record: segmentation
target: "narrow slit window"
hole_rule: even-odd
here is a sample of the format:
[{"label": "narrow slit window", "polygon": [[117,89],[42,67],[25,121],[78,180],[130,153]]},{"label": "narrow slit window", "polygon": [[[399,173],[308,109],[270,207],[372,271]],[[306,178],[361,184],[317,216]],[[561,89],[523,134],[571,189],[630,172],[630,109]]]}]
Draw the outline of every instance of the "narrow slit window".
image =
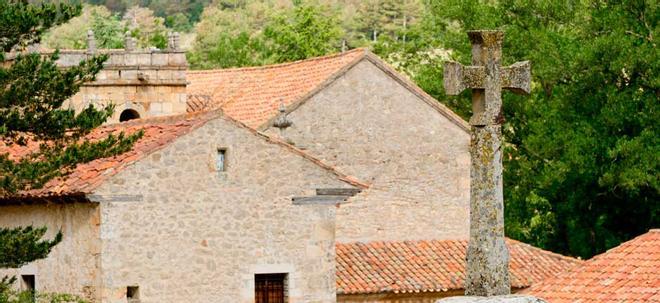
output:
[{"label": "narrow slit window", "polygon": [[140,301],[139,290],[139,286],[128,286],[127,289],[126,294],[127,302],[130,303],[139,303]]},{"label": "narrow slit window", "polygon": [[276,274],[255,274],[255,303],[285,303],[288,301],[287,297],[288,295],[287,274],[283,273]]},{"label": "narrow slit window", "polygon": [[226,149],[218,149],[217,152],[216,165],[216,169],[218,172],[222,172],[226,171]]}]

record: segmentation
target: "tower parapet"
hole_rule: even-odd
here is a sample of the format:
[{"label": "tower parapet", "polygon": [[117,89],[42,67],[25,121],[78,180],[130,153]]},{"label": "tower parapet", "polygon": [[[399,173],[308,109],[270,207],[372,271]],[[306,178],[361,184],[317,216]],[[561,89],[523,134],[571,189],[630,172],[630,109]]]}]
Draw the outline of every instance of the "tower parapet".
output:
[{"label": "tower parapet", "polygon": [[[180,50],[175,34],[170,34],[167,49],[137,49],[131,37],[126,36],[127,49],[97,49],[92,32],[88,37],[88,44],[92,46],[85,50],[72,50],[66,49],[60,50],[60,54],[57,64],[63,68],[75,66],[83,60],[98,54],[108,54],[108,59],[104,64],[104,68],[97,75],[95,81],[84,84],[79,92],[63,105],[80,111],[90,105],[101,107],[110,104],[115,104],[115,115],[107,122],[112,123],[131,119],[186,113],[186,72],[188,65],[184,51]],[[43,55],[53,54],[53,50],[41,51]]]}]

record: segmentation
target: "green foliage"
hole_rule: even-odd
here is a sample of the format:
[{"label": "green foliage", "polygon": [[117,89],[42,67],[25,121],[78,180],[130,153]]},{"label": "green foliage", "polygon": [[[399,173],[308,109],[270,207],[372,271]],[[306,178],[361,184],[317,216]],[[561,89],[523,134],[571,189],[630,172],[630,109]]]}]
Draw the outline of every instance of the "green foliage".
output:
[{"label": "green foliage", "polygon": [[[39,7],[32,6],[25,1],[18,1],[0,0],[0,38],[0,49],[4,52],[8,52],[16,46],[23,47],[40,41],[41,35],[51,27],[61,24],[76,15],[80,14],[80,8],[57,3],[51,4],[44,4]],[[4,61],[4,54],[0,53],[0,59]]]},{"label": "green foliage", "polygon": [[53,48],[78,49],[85,49],[87,46],[87,30],[94,30],[98,48],[123,48],[123,37],[126,27],[117,15],[113,15],[106,7],[87,5],[83,7],[81,15],[74,17],[67,22],[56,27],[51,28],[45,35],[43,41],[46,47]]},{"label": "green foliage", "polygon": [[[506,231],[509,236],[549,249],[587,258],[660,224],[659,210],[658,161],[660,142],[658,138],[658,56],[654,39],[657,35],[657,5],[644,1],[621,2],[603,1],[588,4],[578,1],[563,1],[559,2],[506,0],[496,1],[434,1],[426,21],[432,27],[439,28],[444,45],[454,50],[453,57],[468,64],[471,50],[464,30],[476,28],[500,28],[506,32],[504,47],[504,64],[529,59],[533,65],[533,92],[528,98],[505,93],[504,99],[507,122],[504,126],[507,141],[505,163],[505,191]],[[449,105],[466,118],[470,115],[469,91],[461,96],[449,99]],[[428,78],[443,83],[440,74]],[[438,90],[432,93],[441,98],[443,93]]]},{"label": "green foliage", "polygon": [[[95,75],[101,69],[106,57],[93,57],[65,70],[59,69],[55,62],[58,58],[57,52],[50,56],[21,52],[27,44],[38,42],[41,35],[51,27],[63,23],[80,13],[82,7],[63,4],[32,5],[25,1],[0,0],[0,59],[5,60],[5,52],[14,51],[13,58],[0,67],[0,134],[3,146],[10,149],[23,145],[39,143],[39,148],[19,159],[11,158],[7,152],[0,153],[0,195],[5,197],[19,191],[39,188],[55,177],[64,175],[78,164],[124,152],[141,136],[141,132],[128,136],[109,136],[93,142],[85,139],[86,135],[99,126],[112,114],[112,106],[97,110],[91,106],[76,114],[74,110],[62,108],[64,101],[77,93],[84,82],[93,80]],[[62,240],[62,234],[58,232],[52,240],[42,240],[47,228],[18,227],[11,229],[0,229],[0,268],[17,268],[35,260],[45,258],[54,246]],[[16,279],[5,276],[0,282],[0,303],[45,302],[83,302],[75,296],[11,291],[10,286]]]},{"label": "green foliage", "polygon": [[219,35],[215,46],[202,52],[192,52],[188,54],[188,58],[191,65],[197,68],[207,69],[212,68],[224,68],[246,66],[253,66],[262,64],[263,58],[268,52],[261,39],[253,38],[246,32],[242,32],[237,35],[224,33]]},{"label": "green foliage", "polygon": [[[0,268],[18,268],[33,261],[46,258],[54,246],[61,242],[62,238],[61,232],[58,232],[52,240],[43,240],[47,230],[45,227],[38,228],[26,227],[18,227],[10,229],[0,229]],[[16,291],[11,289],[11,285],[16,282],[16,277],[3,277],[0,281],[0,303],[31,303],[35,302],[44,303],[85,303],[85,301],[76,296],[65,294],[35,293],[32,291]]]},{"label": "green foliage", "polygon": [[338,51],[340,47],[342,32],[335,18],[331,15],[325,15],[319,7],[300,4],[295,6],[294,10],[288,14],[276,16],[274,20],[265,28],[264,36],[267,40],[275,62],[283,62],[299,60],[322,55]]},{"label": "green foliage", "polygon": [[[68,22],[52,29],[47,33],[44,41],[47,47],[55,48],[82,49],[87,48],[87,30],[93,30],[96,40],[98,49],[124,48],[125,33],[129,32],[132,37],[136,38],[138,47],[143,48],[156,47],[162,49],[167,48],[167,35],[168,29],[165,25],[166,20],[155,16],[153,11],[147,8],[135,6],[128,9],[122,16],[110,12],[107,8],[100,6],[85,5],[81,15],[72,19]],[[186,20],[186,16],[181,16]]]},{"label": "green foliage", "polygon": [[189,19],[184,13],[178,13],[173,15],[167,16],[165,19],[165,25],[169,28],[173,29],[174,31],[181,32],[188,32],[193,29],[193,25]]},{"label": "green foliage", "polygon": [[47,230],[45,227],[40,228],[24,227],[18,227],[11,229],[0,229],[0,268],[18,268],[33,261],[47,257],[53,247],[61,241],[62,237],[61,231],[57,233],[53,240],[42,240]]},{"label": "green foliage", "polygon": [[[94,33],[97,45],[97,48],[111,49],[122,48],[124,47],[124,33],[126,28],[121,22],[117,15],[106,16],[102,16],[95,12],[92,12],[91,29]],[[87,47],[86,42],[84,47]]]},{"label": "green foliage", "polygon": [[78,296],[68,294],[50,293],[36,293],[29,291],[15,291],[10,289],[2,290],[2,282],[0,282],[0,303],[86,303],[88,302]]},{"label": "green foliage", "polygon": [[298,60],[340,51],[342,31],[333,12],[328,6],[316,6],[305,3],[300,3],[290,8],[277,6],[273,3],[264,3],[220,2],[219,6],[206,9],[202,21],[196,26],[197,36],[194,49],[188,54],[192,68],[228,67],[258,65]]}]

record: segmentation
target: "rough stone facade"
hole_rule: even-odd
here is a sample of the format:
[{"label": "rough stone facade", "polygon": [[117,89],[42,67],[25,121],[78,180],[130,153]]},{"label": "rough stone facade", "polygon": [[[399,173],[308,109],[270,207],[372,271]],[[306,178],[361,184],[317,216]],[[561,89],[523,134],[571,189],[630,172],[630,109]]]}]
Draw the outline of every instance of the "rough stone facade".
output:
[{"label": "rough stone facade", "polygon": [[469,223],[469,187],[470,183],[469,134],[423,101],[416,95],[370,61],[364,59],[341,77],[309,99],[287,116],[294,124],[282,132],[278,129],[270,128],[266,131],[274,135],[282,135],[288,141],[346,173],[371,183],[370,189],[352,198],[338,210],[337,241],[344,242],[379,240],[464,239],[468,237]]},{"label": "rough stone facade", "polygon": [[63,234],[63,240],[51,252],[48,259],[36,261],[16,270],[0,270],[0,277],[7,275],[16,276],[20,282],[21,275],[36,275],[36,288],[46,292],[65,292],[80,295],[91,300],[98,299],[96,290],[100,282],[100,254],[101,247],[99,235],[100,221],[100,209],[98,204],[88,203],[38,205],[6,206],[0,207],[0,227],[34,226],[38,227],[45,226],[49,228],[45,238],[52,238],[60,229]]},{"label": "rough stone facade", "polygon": [[[121,194],[136,197],[133,202],[106,202],[102,204],[101,227],[103,283],[103,302],[125,302],[127,286],[140,285],[141,302],[254,302],[254,273],[288,273],[289,302],[333,302],[335,298],[334,241],[335,207],[326,205],[293,205],[291,197],[313,195],[316,188],[350,187],[325,170],[277,145],[265,141],[223,119],[216,119],[138,162],[132,167],[120,173],[100,187],[96,193],[100,198],[112,200],[112,195]],[[219,172],[214,168],[218,148],[226,149],[227,172]]]}]

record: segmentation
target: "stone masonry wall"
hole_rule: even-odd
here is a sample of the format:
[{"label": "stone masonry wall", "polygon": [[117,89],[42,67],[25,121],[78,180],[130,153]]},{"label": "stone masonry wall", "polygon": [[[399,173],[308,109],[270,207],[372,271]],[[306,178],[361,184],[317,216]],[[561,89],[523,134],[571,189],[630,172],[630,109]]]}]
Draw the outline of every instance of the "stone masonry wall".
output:
[{"label": "stone masonry wall", "polygon": [[[102,263],[104,291],[104,302],[113,303],[126,302],[126,287],[138,285],[142,303],[159,302],[254,302],[254,273],[288,273],[289,302],[335,302],[335,255],[334,251],[335,207],[326,205],[293,205],[291,197],[313,195],[316,188],[350,187],[325,170],[277,145],[265,141],[223,119],[216,119],[124,170],[100,187],[95,194],[104,200],[102,211]],[[219,172],[215,170],[216,153],[219,148],[227,150],[227,172]],[[133,197],[132,201],[112,202],[115,194]]]},{"label": "stone masonry wall", "polygon": [[[96,81],[84,84],[79,92],[67,101],[63,106],[80,110],[90,105],[101,107],[111,104],[116,104],[114,115],[108,122],[113,123],[119,121],[120,114],[127,109],[135,110],[141,118],[185,113],[187,97],[186,92],[186,71],[188,67],[185,52],[176,50],[145,50],[103,49],[98,51],[80,50],[61,50],[57,64],[63,68],[75,66],[81,61],[90,57],[94,54],[108,54],[108,59],[104,64],[104,69],[97,74]],[[11,64],[15,53],[10,55],[4,65]],[[45,55],[50,55],[50,52],[41,52]]]},{"label": "stone masonry wall", "polygon": [[[337,214],[337,240],[341,242],[383,240],[448,239],[467,239],[469,226],[469,135],[369,61],[364,60],[289,115],[293,125],[283,132],[283,136],[294,144],[348,174],[372,183],[371,188],[351,199],[351,203],[342,205]],[[279,129],[267,129],[270,134],[280,134]]]},{"label": "stone masonry wall", "polygon": [[[127,109],[137,110],[141,118],[186,113],[186,74],[187,64],[185,53],[180,51],[140,50],[133,51],[113,50],[104,52],[110,55],[102,71],[97,76],[95,81],[84,85],[79,93],[70,99],[68,105],[80,110],[90,105],[103,106],[111,103],[116,105],[114,116],[107,122],[118,122],[121,112]],[[72,66],[87,56],[85,51],[63,51],[58,62],[61,66]]]},{"label": "stone masonry wall", "polygon": [[99,229],[100,217],[99,206],[95,203],[82,204],[46,205],[0,206],[0,227],[35,226],[35,227],[48,226],[48,231],[45,239],[52,239],[59,229],[63,234],[62,242],[55,246],[47,258],[42,260],[36,261],[16,270],[0,270],[0,277],[7,275],[17,276],[18,280],[16,287],[20,289],[20,275],[35,275],[36,290],[46,292],[65,292],[80,295],[91,300],[97,299],[100,275],[99,267],[100,261],[99,255],[100,249]]}]

